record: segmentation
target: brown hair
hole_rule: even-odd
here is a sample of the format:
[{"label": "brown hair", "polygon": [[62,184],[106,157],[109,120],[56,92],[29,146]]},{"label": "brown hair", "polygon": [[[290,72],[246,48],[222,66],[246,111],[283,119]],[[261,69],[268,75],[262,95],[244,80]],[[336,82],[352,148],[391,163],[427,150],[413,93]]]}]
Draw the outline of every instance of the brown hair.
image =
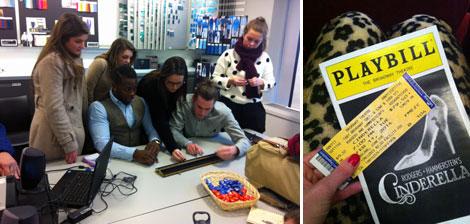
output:
[{"label": "brown hair", "polygon": [[46,44],[39,55],[37,60],[33,69],[34,70],[39,62],[50,53],[54,52],[58,53],[67,64],[71,64],[75,74],[79,74],[84,72],[84,69],[82,65],[75,64],[73,61],[73,56],[69,53],[65,47],[66,42],[71,38],[86,34],[90,34],[88,28],[85,22],[83,22],[81,18],[75,14],[69,13],[64,13],[59,17],[58,21],[53,28],[50,36],[47,40]]},{"label": "brown hair", "polygon": [[217,101],[219,97],[219,92],[218,90],[210,80],[204,80],[198,84],[196,88],[193,96],[194,98],[192,99],[197,99],[198,96],[200,96],[204,99],[208,101],[211,100]]},{"label": "brown hair", "polygon": [[243,36],[251,29],[258,32],[262,34],[263,38],[263,40],[261,44],[262,46],[263,52],[266,48],[267,44],[268,26],[264,17],[258,17],[248,22],[250,23],[248,23],[245,27],[243,32]]},{"label": "brown hair", "polygon": [[159,87],[158,89],[162,91],[162,98],[164,99],[164,103],[168,103],[168,92],[166,88],[164,83],[166,79],[170,76],[175,74],[183,77],[183,85],[176,91],[176,95],[177,99],[179,99],[185,96],[187,91],[187,87],[188,71],[185,60],[179,56],[175,56],[167,59],[163,64],[159,72],[158,77],[159,77],[158,82]]},{"label": "brown hair", "polygon": [[128,50],[132,51],[132,56],[130,60],[130,62],[131,66],[134,62],[134,61],[137,56],[137,52],[135,48],[132,43],[130,43],[127,39],[121,38],[119,38],[114,41],[113,42],[109,50],[101,55],[100,55],[95,58],[102,58],[106,60],[108,64],[109,68],[110,71],[114,70],[118,65],[119,55],[120,54],[126,50]]}]

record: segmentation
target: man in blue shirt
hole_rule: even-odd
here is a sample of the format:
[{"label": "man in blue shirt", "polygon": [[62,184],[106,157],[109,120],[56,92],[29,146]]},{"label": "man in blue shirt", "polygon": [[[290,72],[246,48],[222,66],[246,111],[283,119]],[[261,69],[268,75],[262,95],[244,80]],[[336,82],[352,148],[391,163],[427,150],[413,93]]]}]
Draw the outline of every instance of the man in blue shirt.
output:
[{"label": "man in blue shirt", "polygon": [[5,176],[14,175],[18,180],[20,175],[20,171],[17,163],[13,157],[11,156],[14,155],[14,150],[9,140],[6,135],[6,130],[3,124],[0,123],[0,175]]},{"label": "man in blue shirt", "polygon": [[[137,76],[133,68],[128,65],[121,65],[111,72],[112,88],[109,93],[109,98],[101,101],[96,101],[91,104],[89,110],[89,124],[91,136],[93,140],[95,148],[101,152],[112,135],[113,141],[111,155],[112,157],[130,161],[135,161],[147,165],[153,164],[160,149],[160,142],[158,134],[152,125],[152,123],[148,108],[143,98],[136,96],[137,80]],[[149,142],[144,150],[138,150],[135,146],[142,145],[141,142],[142,131],[144,130]]]}]

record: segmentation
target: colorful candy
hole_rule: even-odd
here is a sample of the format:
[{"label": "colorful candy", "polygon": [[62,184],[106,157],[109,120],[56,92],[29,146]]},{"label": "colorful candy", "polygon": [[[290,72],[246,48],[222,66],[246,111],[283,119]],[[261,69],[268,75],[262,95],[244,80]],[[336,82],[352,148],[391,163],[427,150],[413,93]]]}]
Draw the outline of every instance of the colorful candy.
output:
[{"label": "colorful candy", "polygon": [[212,193],[218,198],[224,201],[229,202],[231,202],[253,200],[254,198],[253,196],[246,194],[247,190],[243,184],[236,180],[225,178],[219,181],[218,185],[216,186],[207,178],[206,177],[205,182]]}]

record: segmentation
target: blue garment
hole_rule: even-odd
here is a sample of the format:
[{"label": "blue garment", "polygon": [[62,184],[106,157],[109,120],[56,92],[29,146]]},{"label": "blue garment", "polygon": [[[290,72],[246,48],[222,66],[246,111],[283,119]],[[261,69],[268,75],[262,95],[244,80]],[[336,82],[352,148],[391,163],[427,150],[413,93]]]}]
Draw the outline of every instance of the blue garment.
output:
[{"label": "blue garment", "polygon": [[235,34],[231,36],[238,36],[240,31],[240,20],[238,18],[240,17],[236,17],[236,19],[234,20],[232,28],[233,32],[235,32]]},{"label": "blue garment", "polygon": [[11,155],[13,156],[14,154],[14,150],[11,144],[11,143],[7,137],[6,133],[6,129],[4,125],[1,122],[0,124],[0,152],[7,152]]},{"label": "blue garment", "polygon": [[[107,113],[105,108],[101,102],[95,101],[90,105],[89,112],[89,121],[90,133],[95,147],[98,151],[102,151],[110,138],[110,132],[109,121],[107,117]],[[136,149],[135,147],[129,147],[113,142],[111,154],[111,157],[131,161],[133,160],[133,155]],[[154,127],[153,127],[148,107],[143,98],[141,98],[144,103],[145,110],[142,122],[144,129],[149,141],[159,139],[159,137]],[[110,90],[110,97],[111,99],[123,113],[129,127],[133,126],[135,122],[135,118],[131,104],[127,105],[117,99]]]}]

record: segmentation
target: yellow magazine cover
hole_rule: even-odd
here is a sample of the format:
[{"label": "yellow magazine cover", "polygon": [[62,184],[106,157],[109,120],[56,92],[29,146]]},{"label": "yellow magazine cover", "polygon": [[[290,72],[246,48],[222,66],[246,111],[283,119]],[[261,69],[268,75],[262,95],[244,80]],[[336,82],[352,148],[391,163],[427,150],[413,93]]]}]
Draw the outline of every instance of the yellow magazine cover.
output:
[{"label": "yellow magazine cover", "polygon": [[[356,152],[363,158],[371,158],[365,164],[363,171],[358,175],[372,215],[375,223],[437,223],[441,222],[460,223],[470,223],[470,194],[467,193],[470,188],[470,123],[454,83],[436,27],[431,27],[341,56],[320,64],[320,68],[343,133],[335,142],[336,135],[321,151],[325,155],[323,171],[333,168],[341,154],[349,155]],[[409,74],[434,104],[424,111],[425,105],[417,106],[410,102],[419,98],[410,99],[410,95],[395,93],[378,103],[374,102],[379,109],[383,106],[390,110],[385,117],[380,118],[364,109],[380,96],[385,91],[393,85],[405,73]],[[362,151],[354,145],[339,149],[336,147],[345,141],[363,147],[363,141],[368,141],[377,148]],[[393,125],[402,123],[408,126],[405,132],[398,134],[390,130]],[[406,121],[404,114],[417,109],[422,109],[413,121]],[[369,122],[382,119],[381,129],[372,131]],[[385,100],[391,105],[395,102],[399,105],[403,105],[404,110],[400,111],[395,108],[386,107]],[[390,144],[372,144],[377,137],[390,140]],[[358,126],[355,118],[357,115],[364,125]],[[352,136],[347,131],[355,131],[356,136]],[[358,135],[361,141],[353,141]],[[345,128],[351,121],[350,128]]]}]

